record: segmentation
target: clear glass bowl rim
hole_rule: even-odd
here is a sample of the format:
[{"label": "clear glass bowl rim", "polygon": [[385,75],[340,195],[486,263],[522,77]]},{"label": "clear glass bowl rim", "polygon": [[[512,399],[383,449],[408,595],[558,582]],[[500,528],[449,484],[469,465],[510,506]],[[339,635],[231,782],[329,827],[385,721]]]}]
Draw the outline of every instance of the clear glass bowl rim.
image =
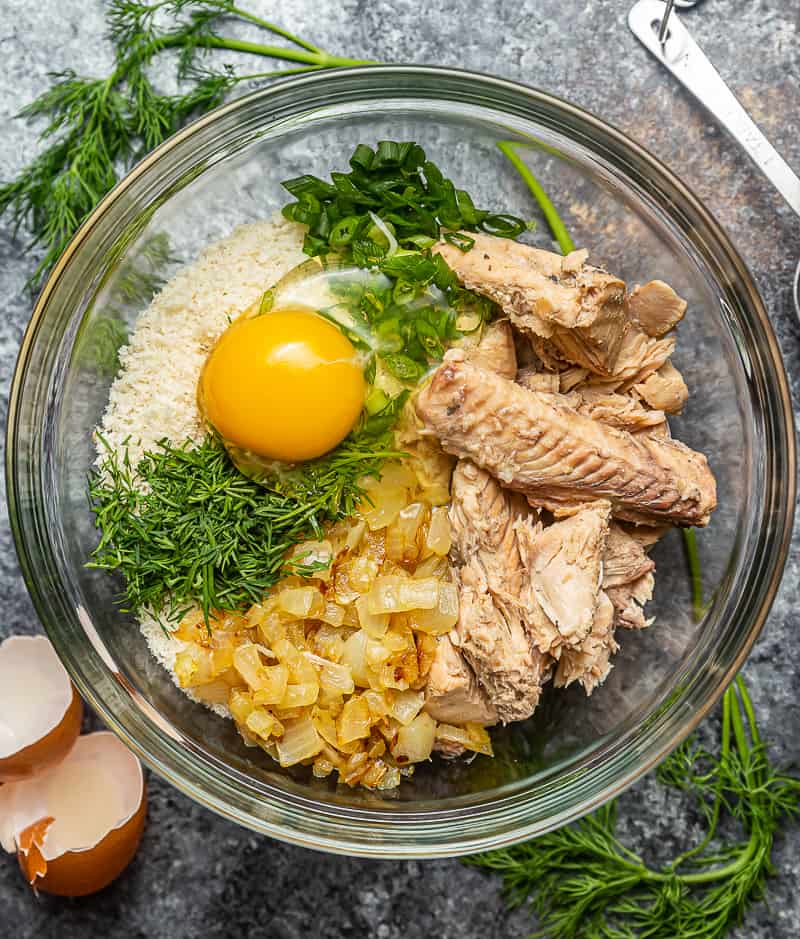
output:
[{"label": "clear glass bowl rim", "polygon": [[[240,824],[289,842],[343,854],[386,857],[452,856],[505,845],[549,831],[599,806],[650,769],[687,736],[718,699],[743,662],[764,623],[780,581],[791,538],[796,486],[795,436],[791,400],[780,352],[762,301],[747,268],[714,218],[670,170],[628,137],[591,114],[545,92],[511,81],[459,70],[429,66],[366,66],[287,79],[235,100],[188,125],[146,157],[107,195],[79,230],[53,270],[38,299],[21,346],[10,395],[6,442],[6,480],[11,524],[23,574],[40,618],[81,693],[108,724],[150,767],[197,801]],[[751,317],[766,406],[764,412],[772,473],[766,473],[765,520],[762,525],[764,560],[739,588],[748,595],[734,645],[716,651],[716,658],[684,677],[683,691],[631,735],[602,754],[604,766],[588,766],[580,781],[566,781],[566,791],[547,794],[545,814],[525,790],[505,799],[449,811],[401,811],[322,806],[313,799],[277,793],[275,805],[260,804],[239,790],[247,782],[199,753],[168,726],[105,660],[90,634],[85,649],[75,651],[65,641],[48,595],[53,590],[36,566],[53,568],[42,491],[46,453],[31,414],[42,416],[43,388],[50,376],[32,374],[31,364],[42,343],[40,329],[52,317],[70,318],[57,307],[83,246],[98,227],[112,225],[128,190],[166,158],[176,158],[224,120],[269,106],[296,114],[334,102],[375,100],[380,90],[387,96],[491,104],[496,109],[548,118],[565,133],[593,150],[663,205],[681,229],[698,231],[718,272],[725,271],[725,289]],[[116,711],[87,678],[82,663],[87,656],[108,675],[127,700],[125,711]]]}]

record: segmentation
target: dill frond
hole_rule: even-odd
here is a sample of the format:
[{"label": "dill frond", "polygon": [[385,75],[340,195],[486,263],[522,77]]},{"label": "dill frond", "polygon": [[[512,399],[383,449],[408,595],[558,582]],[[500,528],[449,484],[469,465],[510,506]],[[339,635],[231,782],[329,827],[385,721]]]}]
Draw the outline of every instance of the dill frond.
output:
[{"label": "dill frond", "polygon": [[[774,872],[771,860],[773,840],[788,819],[800,811],[800,781],[774,769],[760,738],[751,701],[741,676],[724,697],[723,729],[719,752],[715,755],[689,740],[676,750],[658,770],[659,781],[688,794],[699,805],[706,821],[706,833],[700,845],[657,870],[648,866],[617,839],[615,832],[616,811],[612,802],[585,819],[526,844],[469,858],[466,863],[496,872],[503,878],[507,899],[511,905],[531,904],[541,930],[534,935],[556,939],[621,939],[646,936],[650,939],[722,939],[731,926],[739,922],[751,904],[763,898],[768,877]],[[709,850],[724,815],[738,822],[743,835],[739,841]]]},{"label": "dill frond", "polygon": [[[41,257],[29,285],[38,286],[85,218],[132,164],[192,118],[217,106],[238,84],[284,74],[364,63],[360,60],[332,55],[277,25],[257,17],[228,0],[113,0],[107,11],[108,35],[114,47],[115,63],[111,74],[103,78],[78,76],[73,70],[51,75],[54,85],[21,111],[18,117],[45,121],[40,136],[44,148],[12,181],[0,184],[0,215],[7,214],[16,230],[26,228],[30,233],[29,247],[39,249]],[[216,51],[256,55],[266,59],[288,61],[296,66],[288,70],[241,74],[227,64],[214,69],[205,58]],[[147,73],[155,58],[170,51],[177,53],[178,94],[161,94]],[[256,30],[289,43],[280,45],[242,40],[224,35],[221,30],[230,19],[245,23]]]}]

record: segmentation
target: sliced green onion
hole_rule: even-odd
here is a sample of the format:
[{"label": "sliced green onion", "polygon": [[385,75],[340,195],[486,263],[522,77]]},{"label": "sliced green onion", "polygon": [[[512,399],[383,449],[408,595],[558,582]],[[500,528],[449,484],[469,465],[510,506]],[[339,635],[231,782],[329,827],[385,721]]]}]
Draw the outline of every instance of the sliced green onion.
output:
[{"label": "sliced green onion", "polygon": [[515,238],[526,230],[525,223],[515,216],[500,213],[502,214],[497,214],[487,215],[481,222],[478,227],[484,232],[498,237]]},{"label": "sliced green onion", "polygon": [[446,242],[456,247],[461,251],[465,253],[469,251],[475,245],[475,239],[461,232],[447,232],[442,236]]},{"label": "sliced green onion", "polygon": [[331,247],[338,248],[350,244],[362,221],[361,217],[354,215],[343,218],[332,226],[328,240]]},{"label": "sliced green onion", "polygon": [[372,416],[378,413],[384,409],[390,400],[388,395],[381,389],[373,387],[370,391],[365,401],[364,407],[368,415]]},{"label": "sliced green onion", "polygon": [[275,297],[275,293],[273,289],[268,289],[263,295],[259,305],[258,315],[262,315],[271,311],[273,307]]},{"label": "sliced green onion", "polygon": [[406,355],[400,354],[392,354],[382,357],[387,368],[395,377],[404,382],[412,383],[418,381],[422,376],[425,370],[425,366]]}]

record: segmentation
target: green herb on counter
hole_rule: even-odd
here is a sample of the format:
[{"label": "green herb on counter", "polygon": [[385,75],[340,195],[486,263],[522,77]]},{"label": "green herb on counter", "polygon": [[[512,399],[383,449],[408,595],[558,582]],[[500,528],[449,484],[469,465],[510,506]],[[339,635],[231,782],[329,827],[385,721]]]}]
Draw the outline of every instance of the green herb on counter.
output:
[{"label": "green herb on counter", "polygon": [[565,256],[575,250],[575,244],[548,195],[527,165],[519,156],[515,149],[522,144],[511,141],[501,141],[497,143],[498,148],[511,163],[517,171],[530,190],[547,221],[553,236],[558,243],[562,252]]},{"label": "green herb on counter", "polygon": [[[335,56],[238,6],[230,0],[113,0],[108,9],[109,36],[114,46],[115,60],[111,74],[104,78],[83,77],[71,71],[53,74],[54,85],[19,113],[25,118],[46,120],[40,138],[48,145],[10,182],[0,186],[0,214],[7,212],[16,227],[26,225],[32,233],[31,246],[40,246],[44,253],[31,281],[38,284],[63,251],[74,232],[126,170],[188,120],[217,106],[232,89],[243,82],[340,66],[363,64],[363,60]],[[295,68],[238,75],[229,65],[218,71],[205,67],[206,53],[222,50],[293,62]],[[147,72],[158,57],[169,50],[178,54],[179,93],[160,94]],[[230,20],[287,41],[290,45],[274,45],[234,38],[219,31]]]},{"label": "green herb on counter", "polygon": [[[724,695],[722,734],[718,755],[713,755],[690,739],[683,743],[657,770],[659,782],[693,796],[706,822],[706,835],[699,844],[659,870],[651,867],[619,841],[615,833],[616,805],[613,801],[585,819],[526,844],[471,858],[466,862],[502,875],[510,904],[530,903],[538,916],[541,930],[534,935],[556,939],[630,939],[636,935],[656,939],[721,939],[732,925],[740,921],[749,904],[762,898],[767,877],[772,873],[771,854],[774,838],[788,818],[796,815],[800,806],[800,781],[776,771],[769,761],[757,727],[753,705],[740,676]],[[720,816],[728,816],[740,825],[743,839],[717,847]]]},{"label": "green herb on counter", "polygon": [[213,436],[198,445],[180,448],[162,440],[157,450],[147,453],[135,468],[112,452],[90,481],[89,494],[101,538],[88,566],[122,573],[125,578],[125,610],[148,608],[166,620],[175,620],[193,603],[198,602],[206,615],[213,609],[242,609],[260,600],[279,578],[297,570],[286,565],[285,553],[304,538],[321,536],[321,524],[351,516],[364,495],[358,481],[367,476],[377,476],[384,461],[403,455],[394,449],[391,427],[406,398],[401,395],[362,422],[338,448],[326,456],[291,468],[269,489],[242,474]]}]

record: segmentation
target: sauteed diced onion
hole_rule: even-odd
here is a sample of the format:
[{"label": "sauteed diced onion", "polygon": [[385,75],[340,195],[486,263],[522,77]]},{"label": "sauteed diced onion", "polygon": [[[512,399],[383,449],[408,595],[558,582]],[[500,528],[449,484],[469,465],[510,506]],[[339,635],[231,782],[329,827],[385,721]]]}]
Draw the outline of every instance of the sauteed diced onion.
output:
[{"label": "sauteed diced onion", "polygon": [[[262,747],[283,765],[309,764],[317,778],[336,772],[343,783],[383,789],[394,788],[414,764],[428,759],[435,747],[491,753],[488,734],[476,724],[463,727],[439,724],[424,711],[425,687],[439,637],[453,628],[458,618],[458,595],[446,556],[451,544],[447,509],[426,500],[421,482],[407,465],[389,463],[381,479],[365,482],[367,497],[358,516],[327,531],[324,540],[297,545],[293,554],[303,561],[332,558],[332,564],[309,579],[290,576],[244,614],[217,614],[208,628],[197,610],[185,618],[175,635],[185,643],[174,664],[178,681],[203,701],[226,704],[246,745]],[[430,491],[435,470],[427,473],[424,486]]]}]

